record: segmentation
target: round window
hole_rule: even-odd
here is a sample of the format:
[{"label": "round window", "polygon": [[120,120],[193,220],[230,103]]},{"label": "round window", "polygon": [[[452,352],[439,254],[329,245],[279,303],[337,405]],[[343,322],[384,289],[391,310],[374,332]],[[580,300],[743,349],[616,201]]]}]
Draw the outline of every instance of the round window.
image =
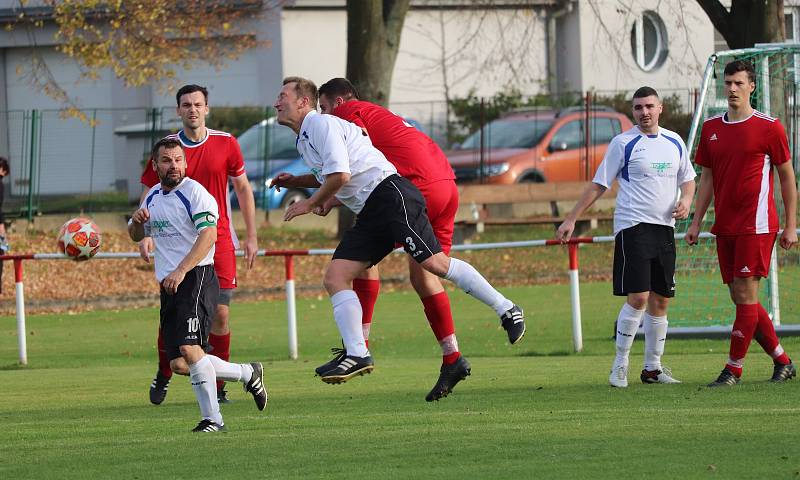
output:
[{"label": "round window", "polygon": [[635,20],[631,32],[631,46],[634,59],[639,67],[645,71],[651,71],[660,67],[666,59],[668,51],[668,41],[667,32],[664,24],[658,14],[652,11],[644,11],[642,15]]}]

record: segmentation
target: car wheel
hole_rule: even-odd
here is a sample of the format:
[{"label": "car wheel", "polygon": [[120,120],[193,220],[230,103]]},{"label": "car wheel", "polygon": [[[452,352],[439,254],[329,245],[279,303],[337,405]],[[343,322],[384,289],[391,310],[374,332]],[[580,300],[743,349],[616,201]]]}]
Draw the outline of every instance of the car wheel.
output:
[{"label": "car wheel", "polygon": [[284,209],[291,205],[308,198],[302,191],[296,190],[289,190],[283,198],[280,205]]}]

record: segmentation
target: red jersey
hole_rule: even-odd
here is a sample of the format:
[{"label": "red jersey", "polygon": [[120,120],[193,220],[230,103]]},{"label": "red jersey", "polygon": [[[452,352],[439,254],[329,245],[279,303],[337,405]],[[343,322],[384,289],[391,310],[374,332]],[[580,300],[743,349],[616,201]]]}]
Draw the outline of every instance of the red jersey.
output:
[{"label": "red jersey", "polygon": [[711,169],[713,182],[715,222],[710,232],[718,235],[760,234],[778,232],[779,222],[774,196],[773,179],[773,165],[780,165],[790,160],[787,138],[783,127],[778,120],[755,110],[749,118],[736,122],[727,121],[727,114],[708,119],[703,124],[695,160],[697,164]]},{"label": "red jersey", "polygon": [[372,143],[397,169],[399,174],[407,178],[417,186],[424,185],[441,180],[454,180],[455,176],[447,158],[437,144],[426,135],[403,120],[403,118],[380,106],[366,101],[352,100],[344,103],[333,110],[333,114],[366,129]]},{"label": "red jersey", "polygon": [[[207,137],[199,143],[194,143],[185,136],[182,130],[166,137],[180,141],[184,148],[186,155],[186,175],[205,187],[217,202],[219,211],[218,236],[215,246],[217,251],[230,251],[239,246],[230,221],[230,206],[228,200],[228,177],[236,177],[245,173],[244,161],[239,144],[231,134],[225,132],[207,129]],[[140,181],[149,188],[158,183],[159,179],[152,166],[152,159],[148,161]]]}]

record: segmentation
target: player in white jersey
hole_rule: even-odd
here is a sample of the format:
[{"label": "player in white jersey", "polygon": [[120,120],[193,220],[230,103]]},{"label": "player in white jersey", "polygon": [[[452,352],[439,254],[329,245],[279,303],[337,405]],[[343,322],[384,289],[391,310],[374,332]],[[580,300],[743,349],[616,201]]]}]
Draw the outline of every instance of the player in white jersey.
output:
[{"label": "player in white jersey", "polygon": [[617,318],[616,355],[609,379],[611,386],[627,388],[628,356],[639,325],[644,321],[645,341],[644,367],[639,378],[644,383],[678,383],[661,365],[668,325],[667,310],[669,299],[674,296],[675,245],[674,238],[675,219],[687,219],[695,189],[694,174],[684,142],[675,132],[659,127],[658,122],[663,107],[656,91],[649,87],[641,87],[634,93],[632,111],[637,125],[613,138],[593,180],[576,205],[557,230],[556,237],[563,242],[568,241],[573,233],[576,219],[610,187],[614,180],[619,183],[614,218],[615,250],[613,284],[613,295],[628,297]]},{"label": "player in white jersey", "polygon": [[[311,81],[297,77],[287,77],[275,103],[278,122],[291,128],[297,133],[297,148],[313,174],[296,177],[285,173],[276,176],[272,184],[277,187],[308,186],[320,187],[313,197],[287,207],[284,220],[288,221],[297,216],[313,212],[319,214],[327,213],[334,198],[357,214],[356,225],[346,232],[335,252],[325,274],[323,284],[331,297],[334,317],[344,342],[346,353],[337,366],[319,376],[327,383],[340,383],[373,370],[373,361],[366,345],[361,326],[362,310],[358,297],[352,289],[352,281],[367,268],[378,263],[400,243],[408,254],[426,270],[454,282],[461,288],[495,310],[502,321],[524,328],[523,310],[499,293],[469,264],[444,254],[428,219],[423,196],[411,182],[397,174],[394,166],[371,143],[368,136],[356,125],[331,115],[321,115],[316,112],[318,96],[316,87]],[[470,373],[468,369],[452,371],[453,385]]]},{"label": "player in white jersey", "polygon": [[193,432],[213,432],[225,430],[217,398],[216,379],[241,382],[247,392],[252,394],[259,410],[263,410],[267,402],[267,394],[263,381],[263,368],[260,363],[234,364],[205,353],[211,320],[216,309],[220,286],[214,269],[214,245],[217,235],[218,206],[215,200],[201,184],[185,176],[186,168],[185,154],[179,140],[165,138],[156,143],[152,151],[153,168],[161,182],[148,191],[139,209],[134,212],[128,226],[129,236],[137,242],[148,236],[152,238],[155,246],[155,273],[161,287],[161,328],[172,370],[177,373],[190,375],[192,387],[200,407],[202,419]]}]

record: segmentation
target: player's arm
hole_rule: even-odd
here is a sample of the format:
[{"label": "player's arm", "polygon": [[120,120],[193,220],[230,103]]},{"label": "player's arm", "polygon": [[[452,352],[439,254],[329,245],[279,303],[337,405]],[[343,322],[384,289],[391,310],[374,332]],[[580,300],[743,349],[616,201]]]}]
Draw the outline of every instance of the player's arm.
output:
[{"label": "player's arm", "polygon": [[319,188],[320,184],[313,174],[308,174],[296,176],[285,172],[281,172],[272,179],[270,183],[270,188],[274,188],[278,191],[282,188],[292,187],[297,188]]},{"label": "player's arm", "polygon": [[325,180],[317,191],[309,198],[296,203],[289,206],[285,212],[284,221],[288,221],[297,216],[309,213],[316,208],[322,208],[325,204],[343,186],[350,181],[351,175],[345,172],[336,172],[325,175]]},{"label": "player's arm", "polygon": [[604,194],[607,189],[605,186],[592,182],[586,188],[575,206],[558,228],[556,234],[556,238],[562,242],[567,242],[571,237],[575,227],[575,223],[578,217],[582,214],[599,198]]},{"label": "player's arm", "polygon": [[696,190],[696,185],[694,180],[689,180],[680,185],[680,197],[672,213],[672,217],[676,219],[684,219],[688,218],[692,201]]},{"label": "player's arm", "polygon": [[245,224],[246,230],[246,238],[244,248],[247,268],[251,269],[255,259],[258,250],[257,241],[257,231],[255,217],[255,203],[252,188],[246,174],[246,173],[232,178],[233,189],[236,195]]},{"label": "player's arm", "polygon": [[201,229],[194,244],[188,253],[178,265],[174,271],[170,273],[162,280],[161,284],[168,292],[173,294],[177,292],[178,287],[185,277],[185,275],[199,263],[208,253],[215,243],[217,238],[217,226],[209,226]]},{"label": "player's arm", "polygon": [[145,238],[146,234],[144,225],[149,219],[149,212],[147,208],[141,208],[134,212],[128,224],[128,232],[131,239],[136,242],[139,242]]},{"label": "player's arm", "polygon": [[795,181],[795,176],[791,160],[776,166],[781,186],[781,193],[784,205],[785,217],[784,230],[780,237],[779,242],[781,247],[788,250],[798,241],[796,216],[797,212],[797,191]]},{"label": "player's arm", "polygon": [[697,194],[695,202],[695,210],[693,218],[688,228],[685,239],[689,245],[693,245],[697,243],[698,238],[703,219],[713,198],[713,185],[712,170],[707,167],[703,167],[700,177],[700,183],[697,189]]},{"label": "player's arm", "polygon": [[[138,240],[138,247],[140,256],[146,263],[150,263],[150,254],[154,249],[152,238],[147,236],[145,236]],[[145,199],[149,189],[146,184],[143,184],[144,187],[140,196],[139,205],[144,204]],[[150,167],[151,164],[148,162],[146,168]]]}]

